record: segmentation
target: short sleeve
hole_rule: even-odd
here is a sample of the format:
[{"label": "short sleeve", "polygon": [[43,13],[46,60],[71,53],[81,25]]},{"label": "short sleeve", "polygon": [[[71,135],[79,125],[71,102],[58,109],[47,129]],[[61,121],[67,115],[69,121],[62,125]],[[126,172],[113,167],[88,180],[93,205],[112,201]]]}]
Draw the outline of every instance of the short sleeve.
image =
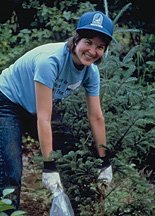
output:
[{"label": "short sleeve", "polygon": [[37,81],[45,85],[50,88],[53,88],[54,83],[57,77],[58,71],[57,61],[56,58],[52,57],[54,58],[50,57],[50,58],[44,54],[39,54],[35,59],[34,64],[34,81]]}]

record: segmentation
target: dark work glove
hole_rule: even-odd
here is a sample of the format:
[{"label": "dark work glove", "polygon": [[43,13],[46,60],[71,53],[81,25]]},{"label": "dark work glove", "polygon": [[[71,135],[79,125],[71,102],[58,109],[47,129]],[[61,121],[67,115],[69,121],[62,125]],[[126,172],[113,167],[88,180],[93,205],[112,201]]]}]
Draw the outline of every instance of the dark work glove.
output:
[{"label": "dark work glove", "polygon": [[57,169],[54,161],[45,161],[44,160],[43,165],[42,182],[45,187],[53,194],[58,190],[56,189],[60,189],[63,190],[63,186],[62,185],[59,173]]}]

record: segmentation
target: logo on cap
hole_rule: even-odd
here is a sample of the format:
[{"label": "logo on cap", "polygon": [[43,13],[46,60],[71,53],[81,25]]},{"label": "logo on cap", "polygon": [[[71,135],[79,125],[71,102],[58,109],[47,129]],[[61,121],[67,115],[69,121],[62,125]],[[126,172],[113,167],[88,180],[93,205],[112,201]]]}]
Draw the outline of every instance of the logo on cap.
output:
[{"label": "logo on cap", "polygon": [[103,16],[99,13],[98,13],[94,15],[92,22],[90,25],[92,25],[97,26],[102,28],[103,27],[102,24],[103,20]]}]

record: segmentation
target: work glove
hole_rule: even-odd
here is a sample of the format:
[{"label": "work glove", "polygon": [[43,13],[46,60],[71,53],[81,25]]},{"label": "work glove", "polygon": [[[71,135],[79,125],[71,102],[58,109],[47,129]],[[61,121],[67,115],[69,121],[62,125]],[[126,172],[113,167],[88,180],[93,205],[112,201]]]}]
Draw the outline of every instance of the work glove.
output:
[{"label": "work glove", "polygon": [[61,181],[59,173],[57,169],[54,161],[45,161],[44,160],[43,165],[42,182],[45,187],[46,187],[53,195],[56,191],[61,190],[63,191],[63,187]]},{"label": "work glove", "polygon": [[109,187],[110,184],[112,180],[113,176],[112,167],[109,159],[108,156],[104,156],[106,157],[101,157],[99,158],[103,161],[102,162],[99,168],[98,169],[98,173],[99,173],[97,181],[98,181],[98,186],[100,187],[102,185],[106,186],[104,187]]},{"label": "work glove", "polygon": [[101,182],[101,181],[106,185],[104,186],[109,186],[112,180],[113,176],[112,170],[112,166],[110,164],[110,166],[106,168],[102,168],[99,172],[98,180]]}]

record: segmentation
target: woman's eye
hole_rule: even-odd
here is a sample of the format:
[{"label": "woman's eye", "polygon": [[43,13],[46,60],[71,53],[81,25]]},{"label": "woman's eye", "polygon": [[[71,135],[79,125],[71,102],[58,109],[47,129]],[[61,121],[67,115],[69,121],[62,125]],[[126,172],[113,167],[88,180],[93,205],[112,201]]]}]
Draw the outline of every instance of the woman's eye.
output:
[{"label": "woman's eye", "polygon": [[91,44],[92,44],[91,40],[86,39],[85,42],[90,45]]},{"label": "woman's eye", "polygon": [[99,46],[98,49],[100,50],[104,50],[106,48],[103,46]]}]

